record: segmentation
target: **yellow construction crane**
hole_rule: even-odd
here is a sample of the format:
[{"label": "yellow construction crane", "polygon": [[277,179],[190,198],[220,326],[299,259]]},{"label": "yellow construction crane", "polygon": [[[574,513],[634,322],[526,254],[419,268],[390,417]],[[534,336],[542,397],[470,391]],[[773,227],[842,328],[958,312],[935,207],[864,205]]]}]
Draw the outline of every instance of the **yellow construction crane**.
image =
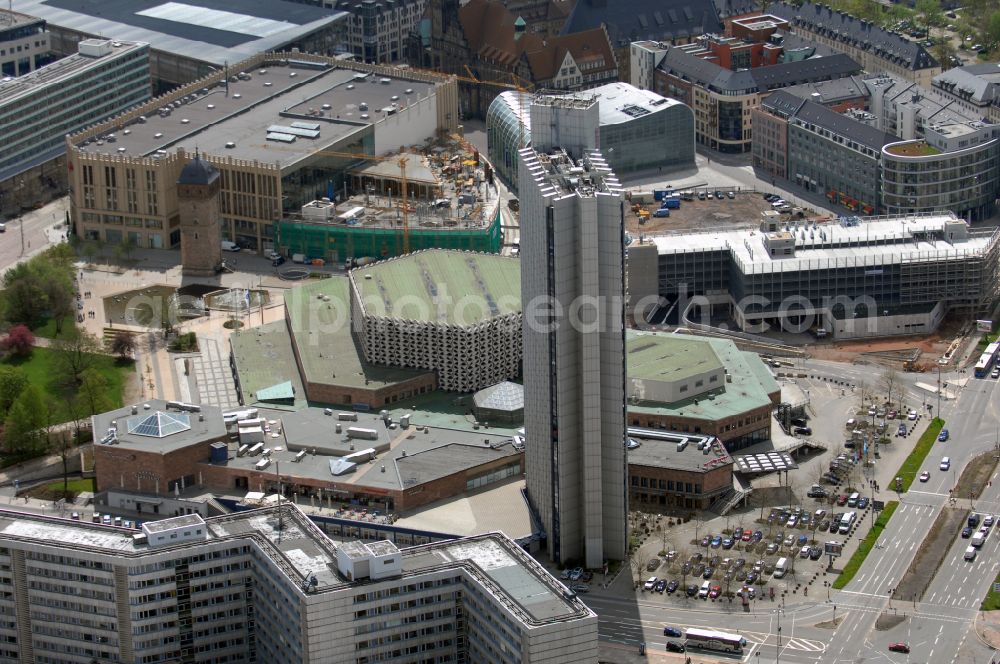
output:
[{"label": "yellow construction crane", "polygon": [[[406,166],[409,160],[409,156],[378,156],[361,153],[345,152],[329,150],[317,150],[313,154],[382,162],[387,161],[394,161],[399,166],[401,174],[401,207],[403,215],[403,255],[410,253],[409,221],[408,217],[409,207],[408,184]],[[284,149],[276,145],[268,145],[268,149]]]}]

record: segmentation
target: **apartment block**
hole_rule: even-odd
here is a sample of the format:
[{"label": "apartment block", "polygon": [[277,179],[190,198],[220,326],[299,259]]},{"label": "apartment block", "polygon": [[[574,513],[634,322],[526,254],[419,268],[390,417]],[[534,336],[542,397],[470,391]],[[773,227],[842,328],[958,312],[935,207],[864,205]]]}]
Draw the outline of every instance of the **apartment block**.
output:
[{"label": "apartment block", "polygon": [[0,576],[1,635],[0,659],[51,664],[89,664],[94,661],[158,663],[163,662],[357,664],[380,661],[518,663],[597,662],[597,616],[503,534],[490,534],[400,550],[390,542],[331,541],[295,507],[288,504],[205,519],[195,514],[144,523],[139,530],[8,511],[0,512],[0,564],[8,572]]},{"label": "apartment block", "polygon": [[112,117],[149,99],[151,90],[148,44],[102,40],[89,40],[80,43],[80,52],[16,78],[0,81],[0,132],[4,137],[0,150],[0,193],[4,210],[44,200],[65,191],[68,166],[63,158],[66,152],[65,136]]},{"label": "apartment block", "polygon": [[20,76],[44,66],[52,60],[49,36],[46,30],[46,23],[43,19],[7,10],[0,10],[0,78]]},{"label": "apartment block", "polygon": [[361,61],[369,63],[395,63],[403,58],[406,41],[412,32],[416,30],[427,4],[427,0],[324,0],[323,5],[348,13],[346,36],[350,52]]}]

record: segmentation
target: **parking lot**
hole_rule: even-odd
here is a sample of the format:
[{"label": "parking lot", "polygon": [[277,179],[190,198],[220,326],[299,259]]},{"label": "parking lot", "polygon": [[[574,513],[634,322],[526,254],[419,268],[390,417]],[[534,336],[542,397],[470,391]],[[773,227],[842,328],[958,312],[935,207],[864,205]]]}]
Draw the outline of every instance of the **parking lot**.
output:
[{"label": "parking lot", "polygon": [[[634,235],[640,233],[691,232],[710,230],[746,228],[757,228],[762,220],[761,213],[772,209],[771,203],[764,199],[761,193],[745,190],[703,188],[691,189],[693,200],[682,200],[679,208],[669,210],[669,216],[659,217],[655,215],[660,206],[659,201],[654,201],[651,195],[643,195],[639,192],[633,192],[629,208],[626,212],[626,229]],[[782,219],[800,219],[796,213],[783,214]],[[813,210],[803,210],[803,218],[815,214]],[[644,218],[639,215],[642,209],[650,215]],[[719,199],[716,192],[723,196]]]},{"label": "parking lot", "polygon": [[698,599],[705,601],[739,600],[747,607],[750,600],[779,598],[791,590],[806,587],[803,593],[807,594],[808,583],[828,568],[829,560],[823,545],[830,541],[843,545],[864,520],[870,507],[870,500],[863,496],[839,495],[833,492],[833,506],[825,506],[825,496],[816,501],[823,507],[801,507],[773,508],[753,521],[718,532],[708,532],[681,548],[664,552],[646,562],[642,592],[661,594],[679,601]]}]

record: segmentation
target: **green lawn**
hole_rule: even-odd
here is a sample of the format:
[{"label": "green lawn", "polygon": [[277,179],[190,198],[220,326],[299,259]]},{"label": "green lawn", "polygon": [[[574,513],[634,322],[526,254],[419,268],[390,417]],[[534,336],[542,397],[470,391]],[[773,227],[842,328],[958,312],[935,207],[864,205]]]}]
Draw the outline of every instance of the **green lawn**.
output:
[{"label": "green lawn", "polygon": [[[81,492],[96,492],[96,483],[94,478],[85,478],[83,479],[71,479],[68,483],[68,491],[77,494]],[[58,480],[46,485],[45,489],[52,492],[59,492],[63,490],[63,480]]]},{"label": "green lawn", "polygon": [[[13,357],[4,359],[2,363],[20,367],[24,371],[29,382],[43,388],[53,399],[56,418],[58,422],[67,421],[72,418],[66,407],[66,401],[71,395],[67,390],[59,386],[54,377],[57,372],[54,356],[60,351],[35,347],[28,358]],[[122,395],[125,382],[134,371],[134,362],[128,361],[122,362],[113,357],[96,354],[94,367],[103,375],[108,384],[108,396],[117,408],[123,405]]]},{"label": "green lawn", "polygon": [[43,323],[32,328],[31,330],[35,336],[51,339],[59,338],[64,339],[76,331],[76,324],[75,317],[71,315],[66,317],[63,321],[62,330],[58,336],[56,333],[56,319],[48,319]]},{"label": "green lawn", "polygon": [[[1000,610],[1000,593],[993,592],[993,586],[991,585],[981,606],[981,611],[989,611]],[[998,575],[994,582],[1000,582],[1000,575]]]},{"label": "green lawn", "polygon": [[833,588],[842,589],[851,581],[877,541],[899,503],[895,501],[891,501],[885,504],[885,509],[880,514],[866,536],[860,543],[858,548],[833,584]]},{"label": "green lawn", "polygon": [[[902,485],[901,492],[906,492],[914,480],[927,455],[930,451],[945,423],[941,418],[934,418],[924,433],[917,442],[909,456],[904,461],[895,476],[902,478]],[[896,488],[894,484],[890,484],[887,489],[892,491]]]}]

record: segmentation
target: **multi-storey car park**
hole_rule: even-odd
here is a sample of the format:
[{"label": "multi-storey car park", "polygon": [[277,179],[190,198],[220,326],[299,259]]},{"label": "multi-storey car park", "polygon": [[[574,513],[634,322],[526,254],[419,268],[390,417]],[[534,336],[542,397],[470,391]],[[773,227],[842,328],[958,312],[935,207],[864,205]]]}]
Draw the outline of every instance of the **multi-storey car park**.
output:
[{"label": "multi-storey car park", "polygon": [[258,252],[273,249],[273,223],[287,211],[298,211],[302,205],[326,196],[330,188],[341,191],[348,168],[365,162],[365,155],[380,155],[457,129],[457,95],[454,78],[339,60],[305,53],[267,54],[255,56],[135,108],[125,114],[66,138],[70,170],[71,212],[79,238],[155,248],[178,247],[180,240],[177,183],[181,169],[192,160],[196,150],[220,172],[222,237]]},{"label": "multi-storey car park", "polygon": [[204,519],[194,514],[143,524],[140,530],[6,511],[0,513],[0,562],[9,573],[0,578],[0,605],[6,618],[0,625],[3,659],[51,664],[88,664],[95,661],[148,662],[256,662],[349,663],[387,661],[485,662],[490,663],[597,662],[597,616],[505,535],[494,533],[400,550],[390,542],[332,541],[291,504]]},{"label": "multi-storey car park", "polygon": [[435,370],[441,389],[468,393],[519,375],[522,344],[521,323],[520,272],[517,259],[495,255],[430,250],[376,263],[351,272],[351,322],[368,362],[384,365]]},{"label": "multi-storey car park", "polygon": [[804,332],[812,326],[840,338],[931,333],[949,312],[980,313],[995,296],[999,231],[995,229],[972,229],[952,214],[920,214],[895,217],[849,218],[832,223],[764,221],[761,229],[646,237],[629,248],[630,297],[637,316],[643,317],[666,306],[670,313],[694,324],[725,322],[731,329],[762,333],[769,326]]}]

